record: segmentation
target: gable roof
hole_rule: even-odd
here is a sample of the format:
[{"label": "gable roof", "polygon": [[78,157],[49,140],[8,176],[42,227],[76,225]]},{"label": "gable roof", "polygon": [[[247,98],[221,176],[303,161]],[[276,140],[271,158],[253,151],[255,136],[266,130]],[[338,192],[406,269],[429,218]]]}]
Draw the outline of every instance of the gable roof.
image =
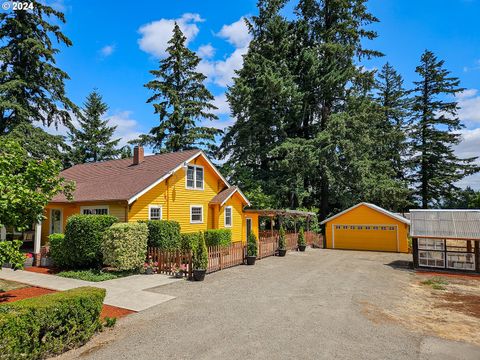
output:
[{"label": "gable roof", "polygon": [[243,193],[241,192],[239,188],[235,186],[231,186],[217,194],[210,202],[210,204],[218,204],[222,207],[237,191],[244,200],[250,207],[250,203]]},{"label": "gable roof", "polygon": [[[130,204],[149,190],[163,181],[187,163],[201,156],[208,162],[227,187],[231,187],[225,179],[201,150],[196,149],[179,152],[145,156],[144,161],[137,165],[133,165],[131,158],[76,165],[61,172],[61,176],[68,180],[73,180],[76,184],[73,201],[77,202],[92,201],[105,201],[126,200]],[[63,194],[58,194],[51,201],[52,203],[59,202],[69,202]]]},{"label": "gable roof", "polygon": [[369,203],[365,202],[361,202],[337,214],[322,221],[320,224],[324,224],[350,211],[363,205],[364,205],[374,210],[392,218],[397,220],[406,224],[410,224],[410,220],[407,219],[402,216],[398,215],[394,213],[384,209],[376,205]]},{"label": "gable roof", "polygon": [[480,209],[464,210],[452,210],[448,209],[442,210],[437,210],[415,209],[410,211],[411,217],[411,222],[410,235],[413,237],[442,238],[455,239],[465,239],[480,240]]}]

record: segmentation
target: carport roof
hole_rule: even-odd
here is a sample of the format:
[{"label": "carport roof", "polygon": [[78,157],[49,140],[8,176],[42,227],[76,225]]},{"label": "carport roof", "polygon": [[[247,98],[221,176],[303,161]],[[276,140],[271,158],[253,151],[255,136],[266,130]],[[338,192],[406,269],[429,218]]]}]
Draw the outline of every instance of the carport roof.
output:
[{"label": "carport roof", "polygon": [[374,210],[384,214],[401,222],[408,224],[410,224],[410,220],[409,220],[402,216],[389,211],[382,208],[376,205],[369,203],[365,202],[361,202],[337,214],[326,219],[321,222],[322,225],[348,212],[354,209],[363,205],[368,207]]},{"label": "carport roof", "polygon": [[480,240],[480,210],[432,210],[417,209],[410,210],[411,218],[411,222],[410,235],[413,237],[454,239],[475,240]]}]

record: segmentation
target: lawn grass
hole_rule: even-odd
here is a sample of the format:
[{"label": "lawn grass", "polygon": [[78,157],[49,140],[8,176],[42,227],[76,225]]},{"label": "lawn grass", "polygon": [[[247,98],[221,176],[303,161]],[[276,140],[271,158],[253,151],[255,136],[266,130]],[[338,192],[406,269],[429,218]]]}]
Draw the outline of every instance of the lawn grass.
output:
[{"label": "lawn grass", "polygon": [[433,278],[426,280],[422,281],[421,284],[431,286],[433,289],[438,290],[446,290],[445,284],[446,285],[450,284],[445,279],[438,277],[433,277]]},{"label": "lawn grass", "polygon": [[28,287],[30,286],[22,283],[14,282],[16,281],[2,280],[0,278],[0,292],[6,292],[12,290]]},{"label": "lawn grass", "polygon": [[79,279],[80,280],[95,282],[99,282],[124,277],[135,274],[134,272],[128,271],[123,271],[113,272],[115,271],[108,272],[100,270],[92,269],[86,270],[76,270],[64,271],[60,272],[56,275],[67,278]]}]

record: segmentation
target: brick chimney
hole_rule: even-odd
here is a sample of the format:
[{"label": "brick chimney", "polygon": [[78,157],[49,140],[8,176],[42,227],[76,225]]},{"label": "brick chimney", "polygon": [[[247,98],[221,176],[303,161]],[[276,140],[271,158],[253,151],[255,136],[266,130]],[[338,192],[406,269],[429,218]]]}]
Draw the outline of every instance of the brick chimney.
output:
[{"label": "brick chimney", "polygon": [[144,150],[142,146],[135,146],[134,149],[133,161],[133,165],[138,165],[144,161]]}]

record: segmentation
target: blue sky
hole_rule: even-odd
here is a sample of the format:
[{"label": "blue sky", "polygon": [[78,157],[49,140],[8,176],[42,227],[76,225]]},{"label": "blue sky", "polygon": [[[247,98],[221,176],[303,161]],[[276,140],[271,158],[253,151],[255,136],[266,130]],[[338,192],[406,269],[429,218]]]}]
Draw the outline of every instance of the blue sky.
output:
[{"label": "blue sky", "polygon": [[[151,105],[144,103],[151,93],[142,86],[152,78],[148,71],[157,67],[171,32],[173,21],[177,20],[187,36],[189,47],[203,56],[200,68],[208,77],[207,85],[216,98],[220,120],[216,125],[222,128],[232,123],[224,95],[235,69],[241,66],[241,56],[246,50],[249,38],[241,17],[256,14],[256,0],[225,1],[213,0],[180,0],[139,2],[56,0],[53,5],[65,12],[67,23],[63,28],[65,34],[70,37],[74,45],[61,51],[57,58],[59,66],[67,71],[71,78],[67,85],[67,93],[79,105],[93,88],[98,88],[110,108],[108,118],[119,127],[117,132],[125,141],[147,131],[158,122]],[[387,60],[403,75],[408,88],[416,77],[414,71],[422,52],[427,48],[446,61],[446,67],[461,79],[461,85],[467,90],[458,97],[461,107],[460,115],[467,128],[463,131],[464,141],[457,150],[461,156],[480,156],[480,28],[477,23],[480,12],[480,0],[424,0],[420,1],[400,0],[371,0],[368,4],[370,11],[382,21],[371,27],[378,32],[379,38],[369,43],[371,47],[383,52],[387,56],[364,63],[367,68],[380,68]],[[462,184],[480,188],[480,175],[465,179]]]}]

